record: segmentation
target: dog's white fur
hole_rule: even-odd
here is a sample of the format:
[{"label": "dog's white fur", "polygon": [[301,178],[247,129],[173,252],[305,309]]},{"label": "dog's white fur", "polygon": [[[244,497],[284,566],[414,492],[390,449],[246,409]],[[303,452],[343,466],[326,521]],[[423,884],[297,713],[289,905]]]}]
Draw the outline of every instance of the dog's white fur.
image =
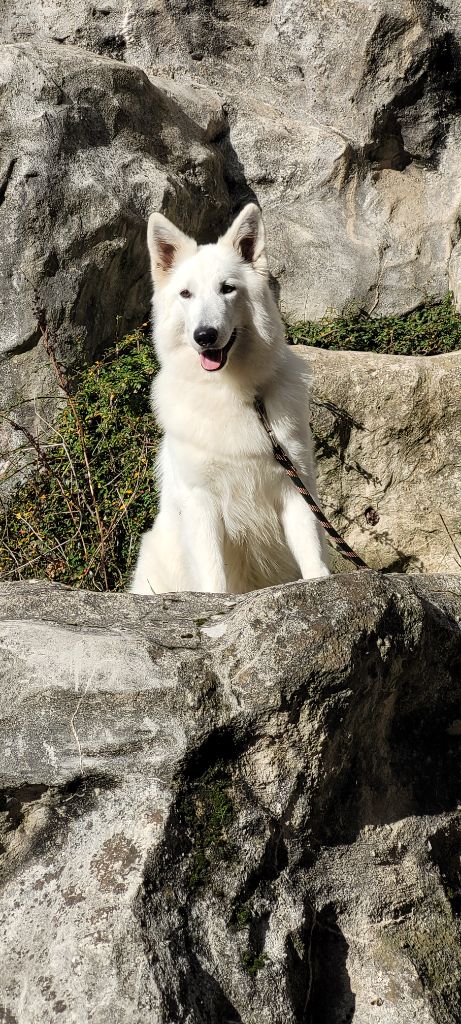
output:
[{"label": "dog's white fur", "polygon": [[[157,465],[160,488],[160,509],[154,524],[143,536],[131,587],[133,593],[147,594],[176,591],[243,592],[300,578],[315,578],[329,575],[323,530],[273,455],[270,442],[252,406],[256,393],[262,396],[277,438],[285,446],[307,487],[315,495],[315,475],[308,415],[308,380],[304,364],[285,342],[283,325],[269,286],[262,216],[256,204],[248,204],[216,244],[199,246],[158,212],[149,219],[148,240],[154,285],[154,343],[161,367],[152,388],[152,408],[164,432]],[[218,333],[214,349],[223,349],[236,329],[235,341],[223,368],[209,372],[203,368],[194,330],[212,326]],[[223,284],[236,290],[223,294]]]}]

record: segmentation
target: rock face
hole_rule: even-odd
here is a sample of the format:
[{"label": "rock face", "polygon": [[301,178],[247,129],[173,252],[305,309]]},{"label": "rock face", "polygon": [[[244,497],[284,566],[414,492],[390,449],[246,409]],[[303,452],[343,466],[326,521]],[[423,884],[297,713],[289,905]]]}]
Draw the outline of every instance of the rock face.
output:
[{"label": "rock face", "polygon": [[[120,316],[119,333],[138,323],[149,307],[151,292],[145,235],[146,220],[152,209],[162,207],[173,219],[185,219],[199,239],[218,229],[229,213],[221,158],[206,147],[204,134],[176,104],[150,82],[142,71],[73,47],[32,43],[4,46],[0,53],[1,86],[0,133],[2,148],[2,233],[5,238],[1,253],[2,297],[5,302],[0,353],[32,348],[38,337],[33,288],[47,311],[54,336],[68,346],[81,347],[90,357],[115,335],[114,313]],[[207,209],[204,196],[212,189],[215,202]]]},{"label": "rock face", "polygon": [[10,1024],[96,1021],[100,1024],[281,1024],[376,1024],[456,1024],[461,1014],[460,877],[460,751],[461,582],[451,577],[404,577],[359,573],[232,598],[197,595],[151,598],[76,593],[41,583],[0,586],[0,655],[2,752],[1,977],[2,1019]]},{"label": "rock face", "polygon": [[[266,211],[273,267],[287,309],[311,317],[354,301],[380,313],[408,310],[429,294],[440,295],[450,286],[461,294],[459,262],[459,178],[461,86],[461,15],[457,0],[374,0],[348,0],[340,5],[321,0],[214,0],[212,6],[204,0],[182,0],[97,4],[52,1],[40,7],[28,0],[5,0],[1,32],[6,42],[41,40],[74,45],[140,68],[178,100],[194,119],[211,120],[225,107],[226,117],[218,144],[225,158],[226,176],[235,206],[255,194]],[[182,227],[187,225],[187,209],[178,210]],[[216,202],[212,190],[207,201]]]},{"label": "rock face", "polygon": [[[207,145],[204,131],[138,69],[74,48],[56,44],[24,43],[0,47],[0,222],[3,240],[0,261],[0,409],[34,430],[45,413],[42,396],[60,393],[43,347],[37,320],[37,306],[44,309],[59,356],[70,367],[104,349],[104,344],[141,323],[148,310],[151,294],[146,242],[146,220],[152,208],[168,209],[173,220],[184,217],[202,239],[226,219],[229,207],[221,157]],[[5,452],[19,440],[4,419],[0,419],[0,451]],[[213,204],[208,206],[204,197],[212,192]]]},{"label": "rock face", "polygon": [[336,352],[301,347],[296,350],[309,362],[312,372],[312,422],[316,442],[319,492],[327,515],[351,545],[373,568],[386,568],[395,571],[461,573],[461,518],[459,497],[461,490],[461,353],[432,357],[403,357],[354,352]]}]

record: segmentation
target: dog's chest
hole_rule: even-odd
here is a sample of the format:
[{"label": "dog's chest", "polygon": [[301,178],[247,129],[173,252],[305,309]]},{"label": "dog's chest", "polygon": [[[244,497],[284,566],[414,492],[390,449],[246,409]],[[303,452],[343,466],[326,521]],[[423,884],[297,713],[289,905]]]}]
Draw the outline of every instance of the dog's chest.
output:
[{"label": "dog's chest", "polygon": [[259,543],[264,536],[272,537],[279,532],[279,514],[281,506],[282,484],[283,480],[277,466],[269,456],[261,456],[257,459],[242,459],[239,465],[234,466],[230,474],[223,471],[218,475],[216,488],[214,493],[228,537],[239,540],[252,535]]},{"label": "dog's chest", "polygon": [[241,437],[232,454],[229,450],[229,437],[223,453],[217,444],[202,446],[196,444],[193,440],[168,442],[169,453],[174,466],[178,490],[179,505],[187,505],[188,492],[199,488],[210,496],[224,523],[228,535],[236,539],[249,534],[259,534],[275,527],[281,502],[281,493],[284,476],[271,451],[267,451],[264,444],[253,444],[249,451],[244,449]]},{"label": "dog's chest", "polygon": [[[178,506],[187,507],[188,493],[197,489],[202,490],[213,499],[230,537],[239,538],[243,535],[273,533],[278,526],[283,490],[286,485],[285,473],[273,455],[271,444],[251,402],[239,402],[223,388],[206,392],[207,402],[199,401],[200,392],[183,393],[181,401],[162,402],[163,421],[165,429],[165,455],[172,472],[166,475],[174,484]],[[288,434],[281,432],[280,440],[290,448],[291,440],[298,437],[295,425],[292,421]]]}]

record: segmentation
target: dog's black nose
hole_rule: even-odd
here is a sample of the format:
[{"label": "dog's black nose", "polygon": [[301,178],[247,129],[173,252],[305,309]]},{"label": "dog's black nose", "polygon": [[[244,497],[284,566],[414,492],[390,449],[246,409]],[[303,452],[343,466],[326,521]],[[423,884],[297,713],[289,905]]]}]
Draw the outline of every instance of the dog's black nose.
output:
[{"label": "dog's black nose", "polygon": [[194,332],[193,336],[195,341],[203,348],[212,348],[217,340],[218,332],[214,327],[198,327]]}]

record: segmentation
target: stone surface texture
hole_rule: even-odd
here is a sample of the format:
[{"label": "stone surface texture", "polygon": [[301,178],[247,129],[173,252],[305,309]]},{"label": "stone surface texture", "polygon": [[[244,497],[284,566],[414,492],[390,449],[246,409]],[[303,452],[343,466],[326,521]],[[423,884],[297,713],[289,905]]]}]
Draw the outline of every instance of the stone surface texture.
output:
[{"label": "stone surface texture", "polygon": [[75,592],[43,583],[0,585],[1,871],[0,875],[1,1019],[9,1024],[148,1024],[345,1024],[457,1024],[461,1015],[460,790],[461,582],[453,577],[354,573],[319,582],[298,583],[241,597],[186,595],[145,598]]},{"label": "stone surface texture", "polygon": [[[0,946],[0,1024],[347,1024],[458,1024],[461,1017],[460,743],[461,583],[456,575],[409,576],[356,573],[237,598],[190,595],[154,598],[76,593],[39,583],[0,585]],[[44,308],[60,360],[70,367],[96,355],[116,334],[141,323],[148,311],[150,286],[145,241],[146,216],[158,208],[201,241],[214,239],[245,201],[255,196],[265,212],[274,281],[286,311],[310,318],[357,303],[372,313],[402,312],[451,287],[461,303],[460,179],[461,133],[461,15],[458,0],[321,0],[136,0],[99,2],[3,0],[0,32],[0,456],[20,442],[6,412],[34,432],[53,416],[60,393],[42,344],[36,307]],[[459,482],[459,355],[426,360],[308,351],[314,375],[313,421],[319,456],[319,488],[327,511],[372,566],[459,574]]]},{"label": "stone surface texture", "polygon": [[[442,294],[450,284],[460,296],[459,245],[460,184],[458,171],[461,146],[461,15],[458,0],[347,0],[339,5],[328,0],[192,0],[159,0],[98,3],[52,0],[40,6],[28,0],[5,0],[1,31],[4,41],[72,45],[141,69],[176,99],[195,122],[222,126],[214,142],[224,155],[228,186],[235,205],[256,194],[267,216],[273,269],[287,309],[312,317],[355,301],[378,312],[397,312],[411,308],[429,294]],[[187,204],[179,203],[178,216],[182,226],[188,226],[190,214]]]},{"label": "stone surface texture", "polygon": [[318,488],[325,512],[353,548],[373,567],[396,571],[461,573],[461,353],[432,357],[406,357],[357,352],[334,352],[300,346],[297,350],[310,365],[312,377],[311,409],[317,459]]},{"label": "stone surface texture", "polygon": [[229,207],[221,156],[207,145],[202,129],[139,69],[74,47],[36,41],[0,46],[0,223],[2,238],[0,257],[0,440],[2,453],[21,441],[4,417],[13,418],[35,431],[50,408],[42,397],[60,393],[41,340],[36,307],[44,309],[58,357],[70,368],[93,356],[128,329],[140,324],[148,312],[151,290],[146,241],[146,220],[152,209],[163,208],[175,221],[182,215],[201,239],[226,219]]}]

